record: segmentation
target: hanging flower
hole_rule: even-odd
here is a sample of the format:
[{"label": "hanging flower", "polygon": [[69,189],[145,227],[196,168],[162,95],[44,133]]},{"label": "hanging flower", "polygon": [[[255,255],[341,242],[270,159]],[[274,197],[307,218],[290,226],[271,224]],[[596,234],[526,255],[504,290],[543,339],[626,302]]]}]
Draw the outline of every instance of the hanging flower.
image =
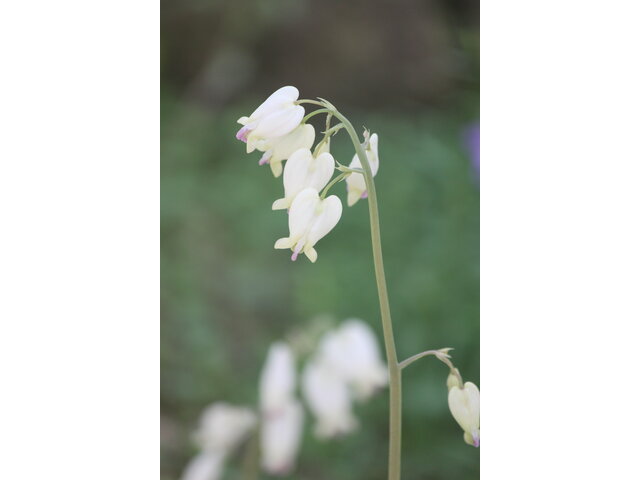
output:
[{"label": "hanging flower", "polygon": [[247,153],[251,153],[256,147],[264,148],[264,142],[290,133],[300,124],[304,116],[305,111],[303,107],[295,104],[299,94],[298,89],[292,86],[285,86],[275,92],[248,117],[241,117],[237,122],[244,126],[236,133],[236,138],[247,144]]},{"label": "hanging flower", "polygon": [[309,149],[299,149],[292,154],[285,166],[283,180],[285,197],[275,201],[272,206],[272,210],[288,209],[298,193],[307,188],[311,188],[319,193],[327,184],[333,175],[335,164],[333,156],[327,152],[321,153],[316,159]]},{"label": "hanging flower", "polygon": [[321,340],[319,347],[319,352],[328,364],[332,365],[335,371],[339,373],[352,389],[355,398],[360,401],[366,400],[377,390],[387,385],[388,381],[388,374],[386,366],[381,357],[375,335],[367,323],[358,319],[348,319],[338,329],[327,333]]},{"label": "hanging flower", "polygon": [[182,476],[182,480],[216,480],[221,478],[226,457],[233,451],[255,426],[257,421],[255,413],[247,408],[234,406],[220,402],[211,405],[206,408],[201,416],[199,426],[193,437],[195,442],[200,447],[201,452],[189,462]]},{"label": "hanging flower", "polygon": [[295,366],[294,357],[290,347],[285,342],[276,342],[270,347],[264,367],[263,367],[260,379],[260,403],[262,412],[268,414],[279,411],[285,405],[293,398],[295,387]]},{"label": "hanging flower", "polygon": [[300,446],[303,428],[304,414],[302,406],[299,401],[292,399],[281,407],[278,412],[267,414],[263,419],[261,430],[261,442],[262,466],[265,471],[272,475],[287,475],[295,466],[295,462]]},{"label": "hanging flower", "polygon": [[201,449],[214,452],[229,452],[239,444],[256,424],[256,416],[254,412],[247,408],[233,406],[226,403],[219,402],[211,405],[206,408],[201,416],[199,428],[194,435],[194,439]]},{"label": "hanging flower", "polygon": [[[367,189],[365,179],[363,175],[359,173],[353,173],[346,179],[348,195],[348,206],[352,206],[361,198],[367,198]],[[374,133],[369,139],[365,150],[372,174],[375,177],[379,168],[378,143],[378,135]],[[349,168],[363,168],[356,153],[350,163]]]},{"label": "hanging flower", "polygon": [[470,382],[465,382],[463,389],[455,385],[450,389],[448,399],[449,407],[454,418],[464,431],[464,439],[466,443],[478,447],[480,442],[480,393],[478,387],[474,384]]},{"label": "hanging flower", "polygon": [[275,177],[279,177],[283,172],[282,162],[288,159],[297,149],[310,149],[314,143],[315,137],[315,131],[313,126],[309,124],[301,124],[291,132],[283,136],[265,141],[258,149],[265,152],[259,162],[259,165],[269,164]]},{"label": "hanging flower", "polygon": [[293,249],[291,259],[295,261],[300,252],[304,252],[311,262],[315,262],[317,258],[317,251],[312,247],[322,238],[333,229],[339,220],[342,213],[342,205],[340,199],[333,195],[323,200],[319,196],[318,192],[313,188],[307,188],[299,193],[292,202],[289,214],[289,227],[290,233],[289,237],[282,238],[276,241],[274,248],[279,249]]},{"label": "hanging flower", "polygon": [[329,364],[321,358],[315,358],[306,365],[302,378],[302,389],[309,408],[316,418],[315,435],[320,438],[326,438],[349,433],[357,427],[357,421],[353,415],[350,395],[348,386],[340,374]]}]

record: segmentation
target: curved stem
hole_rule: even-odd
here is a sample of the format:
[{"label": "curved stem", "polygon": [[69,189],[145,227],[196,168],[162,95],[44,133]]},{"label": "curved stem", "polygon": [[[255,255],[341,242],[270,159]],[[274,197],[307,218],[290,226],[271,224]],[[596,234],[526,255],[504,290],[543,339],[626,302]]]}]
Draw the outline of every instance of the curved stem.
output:
[{"label": "curved stem", "polygon": [[332,186],[344,179],[352,173],[349,172],[343,172],[334,178],[323,190],[320,196],[321,199],[324,199],[326,195]]},{"label": "curved stem", "polygon": [[390,399],[389,452],[388,480],[400,480],[401,466],[401,431],[402,409],[401,371],[397,358],[383,262],[376,190],[370,165],[364,149],[351,123],[339,111],[333,111],[334,116],[343,123],[352,141],[363,169],[367,187],[373,256],[380,307],[389,376],[389,389]]},{"label": "curved stem", "polygon": [[302,120],[302,123],[306,123],[309,119],[316,115],[324,113],[329,113],[330,111],[329,109],[323,108],[324,109],[320,109],[313,111],[305,116]]},{"label": "curved stem", "polygon": [[437,357],[441,361],[447,365],[451,369],[455,368],[452,363],[449,359],[449,355],[445,353],[441,350],[429,350],[417,354],[410,357],[399,363],[399,365],[402,370],[417,360],[426,356],[432,355]]}]

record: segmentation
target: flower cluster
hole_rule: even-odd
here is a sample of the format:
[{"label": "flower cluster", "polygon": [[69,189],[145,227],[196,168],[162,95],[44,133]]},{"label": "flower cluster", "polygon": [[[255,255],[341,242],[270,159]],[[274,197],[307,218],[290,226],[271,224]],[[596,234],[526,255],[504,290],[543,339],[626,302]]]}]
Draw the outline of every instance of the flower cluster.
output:
[{"label": "flower cluster", "polygon": [[357,427],[357,422],[352,413],[352,400],[364,401],[371,397],[375,391],[387,385],[388,381],[387,368],[381,358],[376,339],[369,326],[360,319],[348,319],[338,328],[328,332],[321,338],[317,350],[307,363],[303,372],[302,387],[305,398],[316,419],[315,435],[321,438],[332,437],[351,432]]},{"label": "flower cluster", "polygon": [[[333,185],[332,178],[336,169],[343,173],[333,181],[347,180],[348,206],[355,204],[359,198],[367,198],[367,188],[360,161],[356,154],[348,167],[338,164],[330,152],[330,136],[343,127],[342,123],[330,129],[331,111],[327,108],[327,129],[322,140],[312,149],[315,139],[315,128],[305,122],[315,112],[305,117],[305,110],[301,103],[320,103],[314,101],[298,100],[299,92],[294,86],[285,86],[273,93],[249,117],[243,116],[238,121],[242,126],[235,137],[246,143],[248,154],[256,150],[263,152],[259,165],[269,164],[275,177],[283,176],[284,196],[273,203],[272,210],[287,210],[289,214],[289,236],[278,239],[275,243],[275,249],[292,249],[291,259],[295,261],[301,252],[313,263],[318,259],[314,245],[335,227],[342,215],[342,202],[335,194],[325,198],[328,189]],[[378,172],[378,135],[365,132],[365,150],[373,176]],[[284,168],[281,164],[286,161]]]},{"label": "flower cluster", "polygon": [[[201,451],[187,466],[181,480],[219,480],[222,476],[225,460],[251,432],[259,432],[260,462],[263,471],[272,476],[286,476],[294,469],[301,442],[305,418],[303,405],[296,395],[298,379],[297,358],[306,352],[297,353],[290,343],[279,341],[270,346],[259,380],[259,410],[257,414],[248,408],[236,407],[223,403],[216,403],[205,410],[193,439]],[[301,375],[301,391],[308,407],[315,419],[315,436],[322,439],[351,433],[359,424],[353,413],[352,401],[366,401],[378,390],[387,385],[387,369],[381,357],[374,333],[366,323],[357,319],[349,319],[337,327],[324,332],[314,341]]]}]

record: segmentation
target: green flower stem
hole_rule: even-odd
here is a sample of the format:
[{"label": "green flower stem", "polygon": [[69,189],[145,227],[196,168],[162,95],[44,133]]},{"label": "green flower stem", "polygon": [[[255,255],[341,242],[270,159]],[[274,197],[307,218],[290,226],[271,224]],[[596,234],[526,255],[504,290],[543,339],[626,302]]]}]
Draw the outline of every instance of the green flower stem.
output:
[{"label": "green flower stem", "polygon": [[344,179],[352,173],[349,172],[343,172],[334,178],[323,190],[320,196],[321,199],[324,199],[326,195],[332,186]]},{"label": "green flower stem", "polygon": [[439,350],[430,350],[422,352],[412,356],[401,362],[399,365],[402,370],[417,360],[426,356],[434,356],[447,365],[451,369],[455,368],[450,360],[450,355],[447,354],[446,351],[451,349],[443,349]]},{"label": "green flower stem", "polygon": [[326,109],[321,109],[315,110],[308,114],[302,119],[302,123],[306,123],[309,119],[316,115],[323,113],[328,113],[332,112],[330,110],[325,108]]},{"label": "green flower stem", "polygon": [[343,123],[352,141],[363,169],[367,187],[373,256],[382,322],[389,376],[390,411],[388,480],[400,480],[401,470],[401,447],[402,403],[401,370],[398,362],[393,332],[383,261],[376,190],[370,165],[364,149],[351,123],[340,112],[336,110],[332,112],[335,117]]},{"label": "green flower stem", "polygon": [[259,444],[260,436],[260,426],[258,426],[252,434],[246,446],[242,470],[242,476],[243,480],[258,480],[260,469],[260,448]]}]

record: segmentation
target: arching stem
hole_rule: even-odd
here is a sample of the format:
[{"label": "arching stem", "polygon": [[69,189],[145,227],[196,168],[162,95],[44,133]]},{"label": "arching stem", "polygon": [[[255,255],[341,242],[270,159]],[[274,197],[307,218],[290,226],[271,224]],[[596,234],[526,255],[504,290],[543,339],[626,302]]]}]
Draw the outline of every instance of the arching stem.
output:
[{"label": "arching stem", "polygon": [[401,382],[401,370],[398,363],[386,283],[383,261],[376,190],[370,165],[365,151],[352,125],[346,117],[336,110],[332,114],[342,122],[352,141],[362,167],[367,187],[373,256],[380,307],[384,339],[389,375],[390,412],[389,419],[389,453],[388,480],[400,480],[401,470],[402,387]]}]

